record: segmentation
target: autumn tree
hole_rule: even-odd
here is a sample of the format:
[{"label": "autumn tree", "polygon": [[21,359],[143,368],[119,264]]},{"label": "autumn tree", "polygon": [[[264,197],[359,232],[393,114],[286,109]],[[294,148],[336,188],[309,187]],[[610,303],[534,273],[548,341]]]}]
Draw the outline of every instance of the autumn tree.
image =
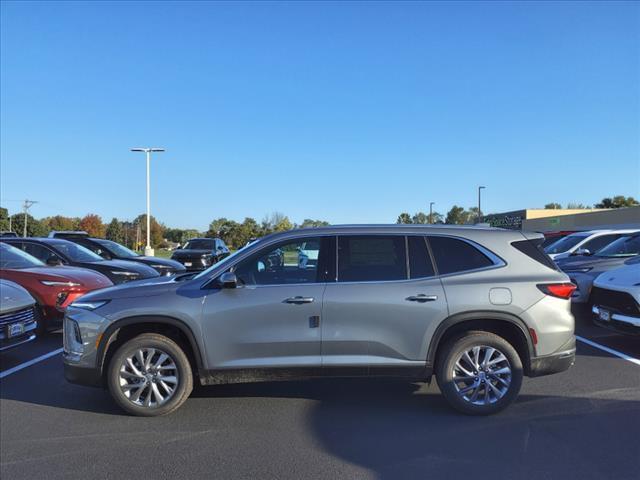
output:
[{"label": "autumn tree", "polygon": [[104,238],[105,234],[105,227],[102,221],[101,217],[95,214],[88,214],[80,220],[79,228],[89,234],[89,236],[99,238]]},{"label": "autumn tree", "polygon": [[[163,243],[164,237],[163,233],[164,231],[164,226],[157,221],[153,215],[150,218],[150,239],[152,248],[158,248]],[[141,214],[132,222],[140,228],[139,242],[143,247],[146,243],[146,229],[147,225],[146,221],[147,217],[146,214]]]}]

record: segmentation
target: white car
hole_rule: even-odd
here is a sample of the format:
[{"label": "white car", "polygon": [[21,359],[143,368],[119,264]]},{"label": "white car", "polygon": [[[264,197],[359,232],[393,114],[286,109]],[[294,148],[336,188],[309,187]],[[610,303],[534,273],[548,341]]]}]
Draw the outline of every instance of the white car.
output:
[{"label": "white car", "polygon": [[605,247],[625,234],[635,233],[640,231],[636,229],[621,229],[619,230],[594,230],[574,233],[564,237],[553,243],[545,247],[545,252],[554,260],[565,258],[576,255],[592,255],[597,251]]},{"label": "white car", "polygon": [[591,298],[593,302],[592,311],[595,316],[594,320],[597,325],[612,329],[621,333],[632,334],[640,334],[640,259],[635,259],[624,266],[601,274],[596,278],[591,294]]}]

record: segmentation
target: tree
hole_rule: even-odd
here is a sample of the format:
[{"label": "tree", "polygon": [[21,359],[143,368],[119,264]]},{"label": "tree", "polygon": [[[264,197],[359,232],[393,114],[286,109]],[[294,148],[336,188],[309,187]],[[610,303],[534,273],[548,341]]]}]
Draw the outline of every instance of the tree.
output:
[{"label": "tree", "polygon": [[104,238],[105,232],[105,227],[102,221],[101,217],[95,214],[88,214],[80,220],[79,228],[82,230],[87,232],[91,237]]},{"label": "tree", "polygon": [[396,223],[399,224],[410,224],[412,223],[412,219],[410,215],[408,213],[404,212],[398,216]]},{"label": "tree", "polygon": [[569,209],[588,209],[592,207],[590,207],[581,203],[569,202],[566,208]]},{"label": "tree", "polygon": [[[48,233],[46,226],[42,224],[42,222],[27,214],[27,237],[33,237],[46,236]],[[11,216],[12,230],[21,236],[23,235],[24,223],[24,213],[18,213]]]},{"label": "tree", "polygon": [[317,227],[328,226],[329,222],[324,221],[320,220],[304,219],[302,223],[299,226],[299,228],[308,228]]},{"label": "tree", "polygon": [[81,218],[64,217],[66,216],[56,215],[57,216],[47,217],[41,220],[41,221],[49,230],[54,231],[69,231],[78,230],[80,227]]},{"label": "tree", "polygon": [[619,195],[612,198],[603,198],[601,202],[596,204],[594,208],[620,208],[627,207],[636,206],[640,205],[640,203],[634,198],[630,196],[626,197],[623,195]]},{"label": "tree", "polygon": [[549,203],[544,206],[544,209],[560,209],[562,208],[561,204],[557,203]]},{"label": "tree", "polygon": [[121,223],[117,218],[113,218],[109,224],[106,229],[106,238],[115,242],[123,244],[124,240],[124,231],[123,227]]},{"label": "tree", "polygon": [[8,231],[9,229],[9,220],[8,209],[1,207],[0,208],[0,231]]},{"label": "tree", "polygon": [[[164,231],[164,226],[159,223],[152,214],[150,217],[150,239],[152,248],[157,248],[163,243],[164,237],[163,233]],[[140,231],[139,240],[139,244],[136,248],[138,249],[142,246],[146,245],[146,214],[141,214],[134,220],[134,224],[139,225]]]},{"label": "tree", "polygon": [[446,224],[458,225],[467,223],[468,216],[464,208],[456,205],[453,205],[451,209],[447,213],[445,220]]}]

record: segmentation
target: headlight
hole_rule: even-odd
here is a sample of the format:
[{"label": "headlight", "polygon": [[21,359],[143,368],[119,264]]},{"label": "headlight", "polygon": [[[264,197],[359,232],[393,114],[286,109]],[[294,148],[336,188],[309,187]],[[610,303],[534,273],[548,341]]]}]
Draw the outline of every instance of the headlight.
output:
[{"label": "headlight", "polygon": [[123,271],[111,271],[112,274],[121,276],[132,277],[137,277],[139,274],[135,272]]},{"label": "headlight", "polygon": [[62,286],[71,287],[80,286],[81,284],[76,282],[68,281],[67,282],[63,281],[56,281],[40,280],[40,283],[47,286]]},{"label": "headlight", "polygon": [[594,268],[592,267],[585,267],[583,268],[570,268],[562,269],[566,272],[571,272],[586,273],[592,270]]},{"label": "headlight", "polygon": [[108,299],[103,301],[96,301],[92,302],[88,301],[83,301],[75,302],[71,303],[70,307],[83,309],[88,310],[94,310],[108,303]]}]

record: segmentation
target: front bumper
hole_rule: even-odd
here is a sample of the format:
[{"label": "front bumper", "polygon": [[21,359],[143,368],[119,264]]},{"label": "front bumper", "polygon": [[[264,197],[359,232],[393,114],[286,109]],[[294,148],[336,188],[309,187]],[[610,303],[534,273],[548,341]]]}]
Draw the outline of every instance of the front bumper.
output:
[{"label": "front bumper", "polygon": [[575,337],[574,337],[557,352],[550,355],[531,358],[528,375],[530,377],[536,377],[554,374],[568,370],[575,362],[576,347],[575,344]]},{"label": "front bumper", "polygon": [[630,316],[617,313],[607,310],[609,313],[609,320],[603,320],[600,315],[602,307],[595,305],[591,308],[594,315],[593,320],[595,325],[620,333],[634,335],[640,335],[640,317]]}]

